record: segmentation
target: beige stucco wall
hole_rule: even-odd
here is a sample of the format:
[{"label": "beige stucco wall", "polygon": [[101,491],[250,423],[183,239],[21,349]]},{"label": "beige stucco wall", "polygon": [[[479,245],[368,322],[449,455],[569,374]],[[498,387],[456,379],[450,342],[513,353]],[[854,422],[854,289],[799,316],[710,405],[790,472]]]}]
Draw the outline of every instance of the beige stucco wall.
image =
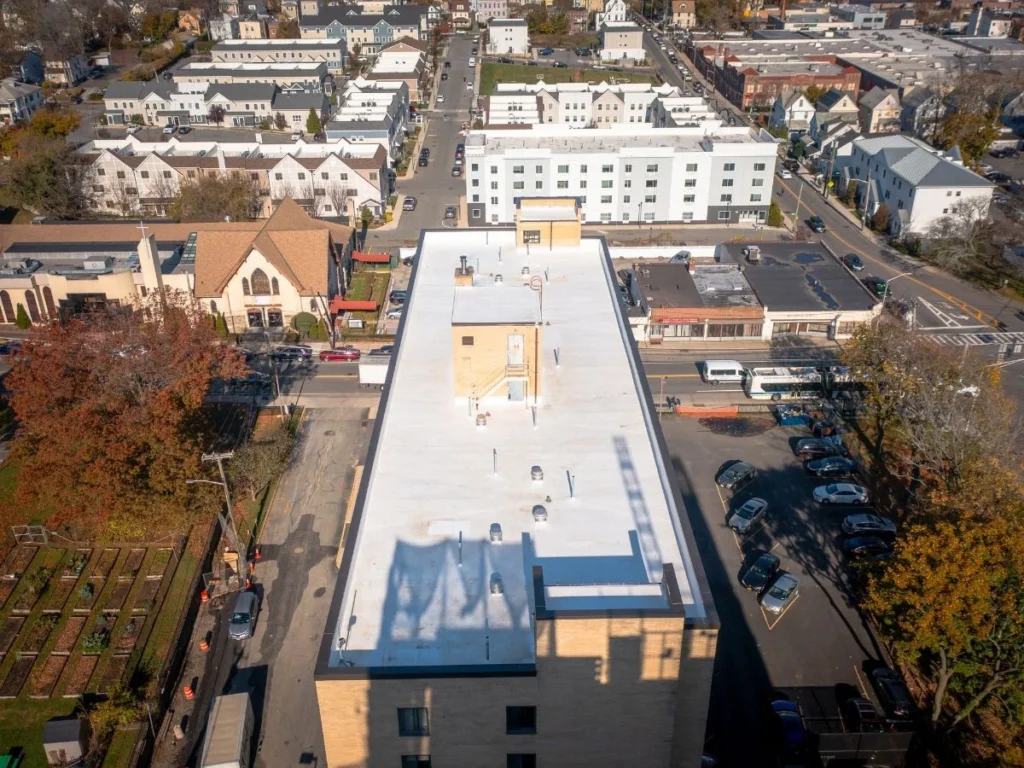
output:
[{"label": "beige stucco wall", "polygon": [[[459,325],[452,327],[452,343],[454,362],[454,395],[458,398],[475,397],[504,373],[506,367],[509,335],[522,334],[524,338],[523,358],[529,379],[526,389],[527,399],[543,396],[543,384],[536,375],[538,361],[534,357],[542,352],[542,332],[540,327],[532,325],[493,325],[479,326]],[[502,383],[487,394],[487,398],[508,398],[508,383]],[[463,344],[463,337],[472,337],[473,344]]]}]

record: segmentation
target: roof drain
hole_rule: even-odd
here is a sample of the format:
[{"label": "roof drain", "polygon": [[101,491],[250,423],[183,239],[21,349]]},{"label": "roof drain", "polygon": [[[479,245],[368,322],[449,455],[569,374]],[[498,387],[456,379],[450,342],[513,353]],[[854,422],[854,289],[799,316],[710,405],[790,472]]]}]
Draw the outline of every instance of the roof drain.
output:
[{"label": "roof drain", "polygon": [[491,543],[502,543],[502,529],[500,523],[493,523],[490,527],[489,535]]},{"label": "roof drain", "polygon": [[543,505],[535,505],[532,510],[532,515],[536,523],[546,522],[548,518],[548,513],[546,509]]},{"label": "roof drain", "polygon": [[531,468],[531,479],[534,481],[542,481],[544,478],[544,474],[541,465],[533,465]]}]

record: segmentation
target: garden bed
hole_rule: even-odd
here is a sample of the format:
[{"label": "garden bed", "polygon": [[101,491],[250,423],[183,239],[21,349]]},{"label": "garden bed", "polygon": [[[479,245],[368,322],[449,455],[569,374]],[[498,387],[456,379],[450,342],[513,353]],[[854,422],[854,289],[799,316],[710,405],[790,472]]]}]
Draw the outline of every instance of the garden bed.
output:
[{"label": "garden bed", "polygon": [[14,576],[15,580],[21,576],[29,566],[37,553],[39,548],[33,546],[17,547],[9,557],[4,567],[3,577]]},{"label": "garden bed", "polygon": [[92,551],[91,549],[77,549],[65,564],[63,569],[62,578],[73,581],[78,579],[84,571],[88,564]]},{"label": "garden bed", "polygon": [[146,579],[142,584],[136,596],[133,611],[141,611],[146,612],[150,610],[154,607],[156,598],[162,585],[162,579]]},{"label": "garden bed", "polygon": [[104,607],[104,611],[119,611],[123,606],[132,588],[134,582],[133,579],[124,580],[120,576],[110,593]]},{"label": "garden bed", "polygon": [[17,613],[30,613],[37,603],[48,591],[50,587],[50,581],[65,553],[63,549],[46,549],[36,565],[21,579],[22,588],[12,610]]},{"label": "garden bed", "polygon": [[0,626],[0,656],[6,654],[10,649],[13,644],[26,620],[26,618],[21,616],[11,616],[6,618],[2,626]]},{"label": "garden bed", "polygon": [[132,616],[120,629],[116,645],[116,653],[129,653],[133,650],[145,623],[147,617],[145,614],[137,615]]},{"label": "garden bed", "polygon": [[157,550],[155,554],[150,562],[147,574],[147,579],[161,579],[165,574],[172,557],[172,549],[168,548],[162,548]]},{"label": "garden bed", "polygon": [[131,549],[119,574],[118,579],[132,581],[138,573],[145,558],[147,551],[146,549]]},{"label": "garden bed", "polygon": [[102,578],[92,577],[78,588],[77,595],[77,602],[73,611],[86,613],[91,612],[97,601],[105,583]]},{"label": "garden bed", "polygon": [[91,578],[105,578],[109,577],[118,558],[120,550],[115,548],[105,548],[102,552],[98,561],[91,574]]},{"label": "garden bed", "polygon": [[37,654],[42,650],[51,634],[58,624],[60,619],[60,614],[40,614],[27,631],[25,640],[19,652],[27,654]]},{"label": "garden bed", "polygon": [[130,654],[118,654],[110,657],[105,668],[99,676],[99,681],[93,686],[96,693],[108,693],[119,684],[124,675],[130,659]]},{"label": "garden bed", "polygon": [[87,621],[87,617],[83,616],[72,616],[67,620],[58,637],[54,647],[51,652],[55,654],[62,654],[67,655],[72,651]]},{"label": "garden bed", "polygon": [[49,656],[33,677],[30,694],[34,698],[48,698],[52,693],[67,663],[68,657],[64,656]]},{"label": "garden bed", "polygon": [[11,579],[6,578],[0,579],[0,609],[4,606],[16,588],[19,580],[11,578]]},{"label": "garden bed", "polygon": [[11,699],[16,698],[27,679],[36,660],[36,656],[25,656],[17,659],[12,665],[2,685],[0,685],[0,699]]},{"label": "garden bed", "polygon": [[75,590],[77,582],[74,578],[63,578],[51,580],[49,591],[49,597],[46,603],[44,610],[49,611],[60,612],[70,596]]},{"label": "garden bed", "polygon": [[64,676],[64,686],[63,697],[68,698],[76,698],[82,695],[85,691],[99,658],[98,656],[80,656],[77,660],[68,666]]},{"label": "garden bed", "polygon": [[102,614],[97,617],[95,622],[82,639],[81,646],[82,653],[88,655],[99,655],[108,647],[110,640],[110,635],[116,621],[116,617]]}]

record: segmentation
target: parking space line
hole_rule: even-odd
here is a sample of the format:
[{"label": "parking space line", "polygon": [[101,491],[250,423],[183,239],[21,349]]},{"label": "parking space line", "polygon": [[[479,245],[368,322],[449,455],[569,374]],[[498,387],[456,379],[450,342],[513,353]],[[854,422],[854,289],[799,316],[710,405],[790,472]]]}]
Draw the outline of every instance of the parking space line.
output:
[{"label": "parking space line", "polygon": [[730,528],[732,534],[738,551],[742,554],[742,543],[738,535],[734,530]]},{"label": "parking space line", "polygon": [[769,631],[772,631],[781,621],[788,611],[799,599],[800,595],[798,594],[786,607],[781,614],[777,617],[773,623],[769,622],[767,613],[759,603],[759,607],[764,618]]},{"label": "parking space line", "polygon": [[870,700],[869,696],[858,666],[855,663],[853,666],[857,680],[862,694],[864,698]]},{"label": "parking space line", "polygon": [[724,511],[728,513],[728,509],[725,501],[721,493],[721,488],[716,484],[716,491],[717,493]]}]

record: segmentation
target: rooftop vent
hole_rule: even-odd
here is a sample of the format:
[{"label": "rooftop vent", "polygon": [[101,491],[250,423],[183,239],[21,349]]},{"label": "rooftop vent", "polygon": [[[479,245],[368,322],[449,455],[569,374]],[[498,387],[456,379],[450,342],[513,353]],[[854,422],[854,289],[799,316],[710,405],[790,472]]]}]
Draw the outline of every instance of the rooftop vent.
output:
[{"label": "rooftop vent", "polygon": [[468,258],[466,255],[462,255],[459,257],[460,261],[460,274],[466,275],[467,271],[467,264]]},{"label": "rooftop vent", "polygon": [[476,417],[476,427],[485,427],[487,424],[487,418],[485,414],[478,414]]},{"label": "rooftop vent", "polygon": [[504,592],[503,582],[499,573],[493,573],[490,578],[490,594],[493,596],[498,596],[503,594]]},{"label": "rooftop vent", "polygon": [[537,465],[531,466],[531,479],[534,481],[540,481],[544,479],[544,474],[541,466]]},{"label": "rooftop vent", "polygon": [[530,274],[530,270],[529,266],[524,266],[521,270],[521,275],[525,276]]},{"label": "rooftop vent", "polygon": [[493,543],[502,543],[502,532],[501,525],[497,523],[493,523],[490,527],[490,541]]},{"label": "rooftop vent", "polygon": [[494,277],[494,282],[495,284],[499,284],[503,283],[503,276],[500,274],[495,274]]},{"label": "rooftop vent", "polygon": [[532,514],[535,522],[546,522],[548,518],[548,513],[546,509],[543,505],[535,505],[532,510]]}]

